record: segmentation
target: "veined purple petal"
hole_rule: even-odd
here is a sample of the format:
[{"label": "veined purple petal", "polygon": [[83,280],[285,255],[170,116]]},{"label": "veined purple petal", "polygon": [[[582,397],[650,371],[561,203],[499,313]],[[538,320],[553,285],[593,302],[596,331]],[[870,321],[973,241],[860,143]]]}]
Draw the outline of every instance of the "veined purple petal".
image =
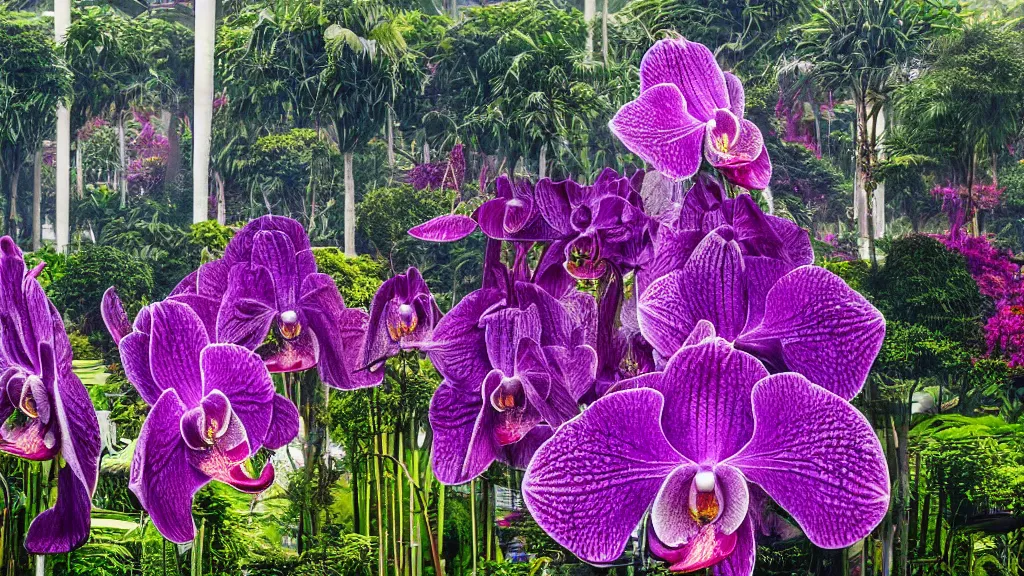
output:
[{"label": "veined purple petal", "polygon": [[627,148],[667,176],[675,180],[692,177],[697,171],[701,161],[701,150],[705,128],[704,123],[693,117],[689,111],[683,94],[675,84],[659,84],[641,92],[637,99],[623,106],[611,121],[610,128]]},{"label": "veined purple petal", "polygon": [[690,540],[701,531],[701,525],[691,516],[690,503],[690,496],[693,478],[700,471],[700,466],[692,463],[685,463],[672,471],[660,488],[651,508],[651,523],[660,543],[667,547],[674,548],[681,546]]},{"label": "veined purple petal", "polygon": [[57,501],[53,507],[42,512],[33,520],[26,535],[24,545],[29,554],[60,554],[69,552],[88,541],[90,529],[91,497],[90,491],[69,465],[64,467],[59,471]]},{"label": "veined purple petal", "polygon": [[549,178],[543,178],[537,182],[535,189],[535,198],[538,209],[548,224],[562,235],[572,234],[573,230],[570,220],[573,208],[569,198],[570,193],[566,191],[566,187],[574,187],[579,188],[578,184],[571,180],[564,180],[556,183]]},{"label": "veined purple petal", "polygon": [[750,403],[750,393],[756,383],[769,374],[753,356],[734,349],[728,342],[714,337],[694,346],[682,348],[670,360],[659,380],[648,380],[646,384],[661,392],[666,400],[662,425],[666,437],[678,452],[695,463],[710,466],[720,462],[736,453],[750,438],[753,430],[753,416]]},{"label": "veined purple petal", "polygon": [[319,273],[307,276],[303,282],[302,297],[299,304],[310,329],[316,335],[320,352],[317,367],[324,382],[333,387],[347,390],[378,385],[383,379],[383,371],[373,372],[358,369],[363,354],[367,335],[368,314],[364,310],[347,308],[331,276]]},{"label": "veined purple petal", "polygon": [[217,317],[217,341],[237,344],[253,349],[262,344],[268,334],[275,317],[279,312],[276,305],[276,298],[272,276],[266,268],[250,266],[247,262],[233,267],[229,275],[228,287]]},{"label": "veined purple petal", "polygon": [[131,466],[131,474],[129,486],[162,535],[173,542],[182,543],[193,541],[195,534],[195,527],[191,514],[192,500],[196,492],[210,480],[187,462],[188,449],[180,434],[179,423],[186,409],[174,389],[168,389],[163,392],[144,423],[137,442]]},{"label": "veined purple petal", "polygon": [[483,406],[479,390],[463,391],[445,381],[436,390],[431,401],[429,411],[429,419],[433,435],[433,444],[431,458],[433,472],[440,483],[448,485],[459,484],[469,481],[471,477],[465,475],[463,471],[469,449],[475,422]]},{"label": "veined purple petal", "polygon": [[490,369],[484,330],[478,323],[485,312],[503,301],[502,291],[491,289],[481,289],[468,294],[440,321],[435,329],[433,341],[427,349],[427,354],[434,366],[451,385],[467,390],[475,391]]},{"label": "veined purple petal", "polygon": [[296,254],[310,249],[309,239],[302,225],[296,220],[282,216],[266,215],[251,221],[236,234],[227,245],[223,260],[232,266],[240,262],[250,263],[255,239],[258,234],[263,231],[279,231],[284,233],[292,243]]},{"label": "veined purple petal", "polygon": [[210,341],[200,318],[189,306],[173,301],[165,301],[153,305],[151,309],[152,319],[152,332],[150,336],[150,363],[154,380],[162,389],[174,388],[186,406],[195,406],[201,397],[202,383],[199,360],[201,351]]},{"label": "veined purple petal", "polygon": [[631,534],[653,501],[661,485],[670,472],[686,460],[670,446],[661,429],[660,421],[663,402],[661,394],[653,390],[639,389],[610,394],[596,401],[579,417],[565,424],[538,450],[528,468],[522,484],[524,501],[537,523],[555,540],[585,561],[598,564],[611,562],[621,555]]},{"label": "veined purple petal", "polygon": [[687,293],[686,306],[690,327],[702,318],[711,321],[719,335],[728,340],[733,340],[741,331],[746,321],[747,301],[746,297],[742,256],[738,245],[732,237],[731,229],[723,227],[708,235],[697,247],[682,269],[681,279]]},{"label": "veined purple petal", "polygon": [[410,229],[408,233],[415,238],[426,241],[435,242],[453,242],[469,236],[477,227],[477,222],[468,216],[456,214],[450,214],[437,217]]},{"label": "veined purple petal", "polygon": [[725,166],[719,168],[727,180],[749,190],[758,190],[767,188],[770,184],[772,172],[772,165],[766,147],[762,147],[761,151],[753,160],[748,163]]},{"label": "veined purple petal", "polygon": [[733,74],[729,72],[724,72],[730,104],[729,108],[736,117],[743,119],[745,108],[745,92],[741,81]]},{"label": "veined purple petal", "polygon": [[504,463],[514,468],[521,470],[526,469],[537,450],[544,442],[552,436],[553,432],[552,428],[543,424],[534,427],[526,436],[517,442],[503,447],[498,455],[498,459]]},{"label": "veined purple petal", "polygon": [[134,331],[125,336],[119,343],[119,350],[122,363],[127,378],[146,403],[153,406],[165,388],[157,383],[153,375],[150,363],[150,336],[148,332]]},{"label": "veined purple petal", "polygon": [[203,390],[204,396],[218,390],[227,397],[234,415],[242,422],[253,452],[261,447],[270,427],[274,406],[275,389],[270,375],[259,356],[243,347],[231,344],[212,344],[203,349],[200,360],[203,377]]},{"label": "veined purple petal", "polygon": [[131,325],[124,310],[115,288],[112,286],[106,290],[103,296],[101,304],[101,314],[105,324],[116,344],[119,343],[125,336],[131,332]]},{"label": "veined purple petal", "polygon": [[764,319],[760,326],[740,338],[737,345],[763,355],[776,371],[787,370],[801,373],[816,383],[847,399],[853,398],[861,389],[884,339],[885,325],[883,316],[862,296],[847,286],[841,278],[821,267],[805,266],[791,271],[775,284],[766,298]]},{"label": "veined purple petal", "polygon": [[752,396],[755,424],[754,434],[749,443],[727,463],[741,470],[749,480],[758,484],[797,521],[814,544],[824,548],[839,548],[848,546],[869,534],[882,519],[888,510],[890,491],[888,468],[879,440],[863,415],[842,398],[791,372],[767,377],[755,386]]},{"label": "veined purple petal", "polygon": [[292,309],[298,296],[297,291],[301,280],[298,276],[296,256],[296,248],[286,233],[278,231],[269,231],[265,230],[256,233],[253,239],[253,245],[251,261],[252,265],[266,269],[269,273],[272,280],[276,298],[276,310],[283,311]]},{"label": "veined purple petal", "polygon": [[662,39],[651,47],[643,57],[640,68],[641,94],[660,84],[670,83],[678,87],[694,117],[702,122],[706,122],[712,118],[716,108],[730,108],[730,102],[726,78],[710,50],[704,45],[681,38]]}]

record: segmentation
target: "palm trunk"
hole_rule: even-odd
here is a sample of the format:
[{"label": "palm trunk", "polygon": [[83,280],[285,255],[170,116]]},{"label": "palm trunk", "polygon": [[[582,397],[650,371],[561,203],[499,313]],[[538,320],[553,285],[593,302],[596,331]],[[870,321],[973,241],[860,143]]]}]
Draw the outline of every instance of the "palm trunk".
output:
[{"label": "palm trunk", "polygon": [[216,28],[216,2],[208,0],[195,3],[195,67],[194,90],[193,139],[193,222],[202,222],[208,219],[209,174],[214,90],[214,52]]},{"label": "palm trunk", "polygon": [[41,207],[42,185],[42,151],[38,150],[35,155],[34,161],[33,172],[32,241],[32,251],[40,250],[41,244]]},{"label": "palm trunk", "polygon": [[164,183],[173,183],[179,176],[181,169],[181,152],[179,132],[179,117],[172,111],[167,111],[167,116],[165,127],[167,132],[168,148],[168,154],[164,179]]},{"label": "palm trunk", "polygon": [[387,111],[386,118],[387,155],[389,167],[394,168],[395,164],[394,137],[393,125],[394,123],[392,110],[389,107]]},{"label": "palm trunk", "polygon": [[603,0],[602,11],[602,57],[604,65],[607,69],[609,65],[608,25],[609,9],[608,0]]},{"label": "palm trunk", "polygon": [[7,230],[7,234],[16,240],[18,236],[17,218],[18,184],[20,169],[16,168],[8,175],[9,181],[9,208]]},{"label": "palm trunk", "polygon": [[547,163],[546,154],[547,148],[546,144],[542,144],[540,149],[539,158],[538,173],[539,179],[544,179],[546,176],[546,167]]},{"label": "palm trunk", "polygon": [[594,36],[593,23],[596,13],[596,0],[584,0],[584,18],[586,29],[586,59],[591,61],[594,51]]},{"label": "palm trunk", "polygon": [[423,147],[423,162],[428,164],[431,160],[431,150],[429,142],[424,138]]},{"label": "palm trunk", "polygon": [[126,206],[127,200],[127,190],[128,186],[127,181],[126,141],[124,121],[124,114],[119,112],[117,125],[118,135],[119,159],[119,171],[118,186],[120,194],[121,207]]},{"label": "palm trunk", "polygon": [[[56,213],[55,217],[56,235],[56,247],[58,252],[66,251],[70,238],[70,145],[71,141],[70,120],[70,114],[67,106],[59,105],[57,113],[56,180]],[[71,18],[71,0],[54,0],[54,17],[55,37],[58,44],[63,43]]]},{"label": "palm trunk", "polygon": [[344,152],[344,187],[345,191],[344,204],[344,251],[346,256],[353,257],[356,255],[355,243],[355,187],[353,169],[353,152]]},{"label": "palm trunk", "polygon": [[78,138],[76,141],[75,153],[76,173],[76,193],[78,198],[81,199],[84,197],[84,174],[83,149],[84,143],[82,139]]},{"label": "palm trunk", "polygon": [[214,177],[217,193],[217,223],[223,226],[226,225],[226,209],[225,186],[224,180],[220,173],[215,171],[214,173]]}]

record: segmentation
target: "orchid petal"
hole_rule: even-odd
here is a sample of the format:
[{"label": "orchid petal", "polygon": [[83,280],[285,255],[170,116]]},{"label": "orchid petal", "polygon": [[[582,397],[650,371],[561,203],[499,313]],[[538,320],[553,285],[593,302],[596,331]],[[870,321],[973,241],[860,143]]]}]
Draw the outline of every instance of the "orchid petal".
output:
[{"label": "orchid petal", "polygon": [[201,397],[202,383],[199,360],[201,351],[209,342],[208,336],[200,318],[192,309],[185,305],[174,301],[166,301],[154,305],[151,309],[152,319],[152,329],[149,356],[154,381],[163,389],[173,388],[186,406],[195,406]]},{"label": "orchid petal", "polygon": [[216,391],[223,393],[228,399],[235,416],[242,422],[253,452],[260,447],[270,428],[274,405],[275,388],[270,375],[259,356],[243,347],[231,344],[212,344],[202,350],[200,361],[203,377],[203,395]]},{"label": "orchid petal", "polygon": [[842,398],[812,383],[798,374],[786,373],[767,377],[755,386],[752,394],[755,428],[750,442],[727,463],[741,470],[750,481],[759,485],[799,523],[813,544],[824,548],[839,548],[851,545],[871,532],[887,513],[890,497],[889,473],[881,445],[874,431],[863,415]]},{"label": "orchid petal", "polygon": [[187,409],[173,388],[164,391],[153,407],[142,427],[131,465],[130,489],[135,494],[155,525],[162,535],[173,542],[182,543],[193,541],[195,534],[195,527],[191,514],[192,500],[196,492],[209,481],[208,477],[188,464],[187,457],[188,449],[179,432],[179,421]]},{"label": "orchid petal", "polygon": [[273,400],[273,408],[271,424],[263,443],[266,448],[273,450],[283,447],[296,437],[299,431],[299,414],[295,405],[288,398],[276,393]]},{"label": "orchid petal", "polygon": [[443,484],[450,485],[459,484],[469,481],[471,477],[464,474],[463,469],[469,450],[474,424],[483,407],[480,391],[465,392],[445,381],[435,391],[430,404],[429,413],[430,426],[433,432],[433,442],[431,458],[432,467],[435,477]]},{"label": "orchid petal", "polygon": [[112,286],[105,291],[101,303],[101,314],[105,324],[115,343],[119,343],[125,336],[131,332],[131,325],[124,310],[115,288]]},{"label": "orchid petal", "polygon": [[771,342],[778,342],[781,352],[767,352],[766,359],[777,368],[799,372],[812,381],[847,399],[853,398],[860,390],[880,349],[885,333],[884,318],[865,298],[852,289],[838,276],[820,267],[804,266],[790,272],[777,282],[767,295],[764,319],[759,327],[741,337],[738,345],[742,348],[775,350]]},{"label": "orchid petal", "polygon": [[671,83],[678,87],[693,116],[702,122],[706,122],[712,118],[716,108],[728,108],[730,103],[726,78],[710,50],[704,45],[681,38],[659,40],[647,51],[641,62],[640,68],[641,94],[660,84]]},{"label": "orchid petal", "polygon": [[660,487],[670,472],[686,460],[670,446],[661,429],[660,420],[664,397],[654,390],[638,389],[614,393],[597,400],[577,418],[563,425],[536,453],[527,470],[522,486],[524,500],[534,519],[553,539],[587,562],[610,563],[621,555],[630,536],[655,498]]},{"label": "orchid petal", "polygon": [[408,231],[409,235],[420,240],[432,242],[452,242],[460,240],[470,235],[477,227],[477,222],[468,216],[456,214],[439,216],[412,228]]},{"label": "orchid petal", "polygon": [[704,124],[690,114],[683,94],[675,84],[659,84],[640,93],[637,99],[621,107],[610,123],[611,130],[627,148],[670,178],[677,180],[693,176],[698,170],[701,160],[701,150],[705,128]]},{"label": "orchid petal", "polygon": [[743,119],[745,108],[745,92],[741,81],[733,74],[729,72],[724,73],[729,100],[729,108],[736,117]]}]

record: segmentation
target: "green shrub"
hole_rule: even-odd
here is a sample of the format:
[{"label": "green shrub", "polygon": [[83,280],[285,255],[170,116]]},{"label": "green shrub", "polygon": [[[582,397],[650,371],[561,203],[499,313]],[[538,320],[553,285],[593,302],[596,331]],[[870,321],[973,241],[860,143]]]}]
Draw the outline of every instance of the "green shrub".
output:
[{"label": "green shrub", "polygon": [[44,290],[48,290],[50,285],[65,274],[67,258],[64,254],[57,252],[51,244],[47,244],[42,248],[34,252],[25,253],[25,260],[26,266],[30,269],[34,268],[38,263],[46,261],[46,265],[39,274],[38,279]]},{"label": "green shrub", "polygon": [[68,334],[69,339],[72,349],[74,359],[79,360],[98,360],[103,358],[103,353],[90,341],[89,337],[79,332],[75,331]]},{"label": "green shrub", "polygon": [[941,337],[975,348],[981,348],[981,324],[986,311],[987,301],[980,293],[976,283],[968,271],[963,256],[947,249],[933,237],[913,235],[893,241],[884,266],[872,281],[870,286],[876,305],[887,318],[924,326]]},{"label": "green shrub", "polygon": [[87,336],[104,329],[100,309],[103,294],[108,287],[115,286],[131,318],[142,306],[149,302],[153,289],[153,271],[148,263],[114,247],[89,245],[67,258],[66,273],[53,283],[50,291],[53,302],[81,332]]},{"label": "green shrub", "polygon": [[383,266],[377,261],[365,255],[352,258],[346,257],[341,250],[335,247],[318,247],[313,249],[319,271],[331,276],[337,285],[348,307],[368,307],[376,291],[383,282],[385,271]]},{"label": "green shrub", "polygon": [[191,244],[201,249],[205,249],[213,253],[219,254],[223,252],[227,244],[235,233],[235,229],[228,226],[222,226],[217,222],[212,220],[208,220],[203,222],[192,224],[191,228],[190,237]]},{"label": "green shrub", "polygon": [[429,190],[416,191],[409,184],[400,186],[374,189],[367,194],[359,205],[357,224],[357,237],[362,250],[387,258],[401,245],[411,239],[407,233],[410,228],[440,215],[448,213],[451,209],[453,197],[451,191]]}]

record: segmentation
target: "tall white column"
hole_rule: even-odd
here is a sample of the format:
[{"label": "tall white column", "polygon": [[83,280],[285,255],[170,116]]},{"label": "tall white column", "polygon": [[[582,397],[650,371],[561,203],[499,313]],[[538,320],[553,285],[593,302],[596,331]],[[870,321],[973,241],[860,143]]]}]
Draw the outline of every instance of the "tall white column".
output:
[{"label": "tall white column", "polygon": [[[71,141],[70,120],[70,111],[62,104],[58,106],[57,117],[56,178],[56,248],[58,252],[66,251],[70,238],[70,145]],[[54,13],[55,39],[58,44],[62,44],[65,38],[67,29],[70,25],[71,15],[70,0],[55,0]]]},{"label": "tall white column", "polygon": [[208,220],[209,172],[214,91],[214,58],[216,23],[216,0],[195,0],[195,67],[194,90],[193,139],[193,222],[202,222]]}]

